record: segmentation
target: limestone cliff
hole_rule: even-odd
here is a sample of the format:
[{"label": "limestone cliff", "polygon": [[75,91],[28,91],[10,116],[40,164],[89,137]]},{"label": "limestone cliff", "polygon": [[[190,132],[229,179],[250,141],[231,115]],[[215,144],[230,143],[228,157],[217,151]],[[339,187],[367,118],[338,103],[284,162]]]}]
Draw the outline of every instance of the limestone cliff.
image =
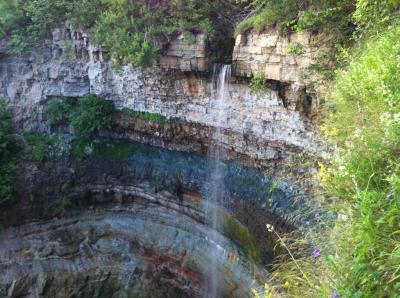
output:
[{"label": "limestone cliff", "polygon": [[256,74],[264,74],[266,79],[292,84],[299,87],[306,87],[316,75],[311,75],[308,69],[318,55],[327,49],[327,44],[332,37],[331,34],[324,32],[318,33],[306,32],[295,32],[284,35],[275,28],[269,28],[268,30],[261,32],[250,31],[239,34],[236,38],[235,46],[233,52],[233,63],[238,74],[245,76],[250,76]]},{"label": "limestone cliff", "polygon": [[[108,59],[106,49],[95,47],[91,44],[89,33],[76,31],[66,25],[53,31],[52,40],[47,40],[44,46],[27,57],[18,57],[2,55],[0,66],[1,89],[14,113],[15,124],[23,130],[49,130],[41,115],[41,111],[50,98],[63,96],[70,97],[79,97],[89,93],[100,95],[114,102],[118,109],[127,108],[134,110],[161,114],[171,119],[173,125],[144,127],[145,133],[136,130],[137,126],[129,126],[120,131],[124,136],[137,140],[146,140],[154,144],[185,150],[205,151],[210,144],[210,132],[217,123],[217,119],[213,119],[212,68],[207,62],[207,53],[203,35],[199,33],[194,43],[190,44],[182,34],[167,47],[158,67],[150,69],[137,69],[128,65],[116,70]],[[231,81],[226,112],[228,119],[221,142],[226,149],[231,152],[230,157],[234,159],[244,156],[265,165],[269,161],[285,159],[290,153],[305,150],[315,151],[320,149],[318,140],[307,117],[313,98],[304,99],[304,89],[286,83],[288,78],[297,82],[298,74],[286,68],[285,59],[274,62],[282,69],[279,76],[270,76],[275,80],[264,93],[254,93],[249,89],[247,80],[241,77],[249,69],[258,69],[262,62],[242,54],[246,48],[236,46],[233,57],[242,57],[240,62],[236,60],[238,76]],[[247,48],[256,48],[258,43],[279,38],[248,36],[249,43],[257,43]],[[176,142],[187,137],[193,140],[192,145]],[[165,131],[169,131],[170,138],[165,137]]]},{"label": "limestone cliff", "polygon": [[[25,223],[19,227],[9,227],[0,238],[0,270],[5,273],[0,277],[0,295],[10,297],[124,297],[138,293],[145,297],[157,297],[153,290],[157,289],[161,297],[201,297],[208,291],[205,286],[210,270],[211,254],[218,254],[216,268],[222,277],[220,284],[225,297],[248,297],[251,288],[263,283],[264,272],[259,271],[257,263],[268,264],[273,256],[272,245],[276,240],[265,229],[266,223],[273,223],[278,231],[291,231],[296,227],[308,225],[313,212],[304,193],[277,179],[265,176],[263,172],[226,161],[216,161],[198,154],[172,151],[158,148],[204,153],[211,152],[212,146],[223,146],[227,158],[249,166],[273,169],[272,175],[287,171],[303,175],[310,165],[301,161],[294,167],[286,166],[298,152],[321,152],[321,145],[308,116],[314,103],[310,97],[296,67],[281,54],[279,59],[271,55],[269,59],[280,70],[268,72],[268,89],[261,93],[251,92],[248,75],[260,70],[261,60],[257,53],[271,46],[274,53],[281,46],[279,37],[249,36],[246,47],[240,38],[234,52],[236,72],[229,85],[227,101],[224,107],[227,120],[220,131],[218,144],[211,138],[215,129],[221,122],[216,119],[213,68],[209,63],[205,36],[199,33],[193,41],[186,40],[183,33],[166,45],[158,66],[150,69],[140,69],[127,65],[115,68],[105,48],[93,46],[88,33],[68,26],[63,26],[54,30],[50,39],[29,55],[15,57],[0,49],[0,89],[12,111],[15,127],[20,131],[60,132],[57,127],[50,127],[43,117],[42,111],[50,99],[58,97],[80,97],[92,93],[112,101],[117,108],[160,114],[168,118],[167,123],[156,123],[120,113],[113,120],[113,129],[100,132],[100,137],[107,138],[106,147],[119,140],[137,141],[159,147],[135,147],[123,158],[92,156],[83,161],[71,159],[61,154],[59,159],[45,161],[40,164],[28,163],[21,165],[17,179],[18,204],[0,207],[3,221],[8,225]],[[209,163],[221,162],[226,189],[218,205],[211,206],[228,224],[212,232],[205,211],[211,187]],[[212,233],[217,235],[217,242],[207,237]]]}]

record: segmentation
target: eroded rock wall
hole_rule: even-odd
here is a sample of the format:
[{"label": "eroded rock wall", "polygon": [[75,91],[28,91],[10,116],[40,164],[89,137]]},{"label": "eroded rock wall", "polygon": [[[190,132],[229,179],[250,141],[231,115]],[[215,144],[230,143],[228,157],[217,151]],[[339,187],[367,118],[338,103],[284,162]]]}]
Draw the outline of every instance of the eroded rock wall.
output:
[{"label": "eroded rock wall", "polygon": [[105,297],[203,297],[207,295],[207,276],[210,276],[212,257],[214,253],[218,254],[216,269],[221,277],[220,285],[225,297],[250,297],[250,288],[259,286],[249,268],[250,260],[243,256],[227,238],[220,234],[215,242],[210,242],[207,238],[209,227],[186,215],[147,201],[151,194],[145,194],[146,199],[135,196],[134,203],[106,208],[98,208],[75,213],[75,215],[49,221],[36,223],[8,229],[0,235],[0,297]]},{"label": "eroded rock wall", "polygon": [[[196,43],[191,46],[173,45],[161,61],[174,56],[179,63],[161,63],[161,67],[149,69],[138,69],[128,65],[115,70],[105,49],[94,47],[90,42],[90,36],[83,32],[75,32],[67,26],[54,31],[52,40],[46,41],[44,47],[27,57],[3,56],[0,63],[1,90],[12,108],[16,125],[24,130],[40,130],[45,131],[49,129],[41,115],[41,111],[50,98],[63,96],[70,97],[79,97],[89,93],[100,95],[114,102],[118,109],[126,108],[153,113],[158,113],[181,123],[181,127],[194,124],[200,127],[198,134],[210,139],[210,132],[218,123],[213,112],[215,105],[213,90],[212,73],[204,72],[200,74],[185,71],[193,70],[186,61],[204,56],[204,38],[199,34]],[[248,81],[240,78],[233,78],[230,84],[226,107],[227,120],[221,142],[226,149],[234,151],[236,155],[267,161],[280,159],[290,152],[297,152],[305,149],[315,151],[320,149],[317,139],[299,101],[300,90],[288,85],[276,85],[262,93],[251,92],[248,86]],[[185,139],[187,128],[174,133],[175,137]],[[180,55],[178,48],[187,53]],[[156,133],[153,138],[160,139]],[[171,141],[170,148],[175,145]],[[204,63],[197,61],[197,65]]]},{"label": "eroded rock wall", "polygon": [[239,34],[236,38],[235,46],[233,52],[233,62],[237,73],[245,76],[249,76],[257,74],[264,74],[267,79],[294,84],[298,86],[306,86],[314,78],[307,69],[318,55],[327,48],[326,46],[331,36],[326,32],[317,34],[309,32],[299,32],[289,33],[284,35],[275,28],[269,28],[268,30],[261,32],[250,31]]}]

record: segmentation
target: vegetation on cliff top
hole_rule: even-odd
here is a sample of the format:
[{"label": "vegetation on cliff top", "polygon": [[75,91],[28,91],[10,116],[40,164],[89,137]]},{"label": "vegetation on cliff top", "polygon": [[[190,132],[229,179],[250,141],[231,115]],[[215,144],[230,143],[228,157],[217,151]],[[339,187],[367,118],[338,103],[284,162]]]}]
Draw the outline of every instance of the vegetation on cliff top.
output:
[{"label": "vegetation on cliff top", "polygon": [[236,27],[236,34],[250,29],[261,31],[272,26],[277,26],[280,30],[285,32],[292,31],[302,31],[307,30],[314,31],[327,30],[325,31],[348,36],[353,33],[356,27],[361,30],[370,29],[381,29],[386,27],[395,19],[399,16],[399,1],[395,0],[370,1],[368,0],[342,0],[338,1],[314,0],[305,1],[301,0],[237,0],[247,5],[246,7],[248,14]]},{"label": "vegetation on cliff top", "polygon": [[[307,1],[299,0],[238,0],[246,5],[247,15],[236,27],[235,34],[251,31],[261,32],[266,29],[276,27],[281,34],[306,31],[315,32],[324,32],[330,39],[324,41],[324,46],[328,47],[329,51],[321,51],[308,68],[308,73],[302,74],[316,73],[325,81],[335,79],[335,70],[346,66],[348,62],[348,52],[360,37],[385,31],[387,27],[395,22],[400,15],[400,2],[396,0],[371,1],[367,0],[342,0],[338,1],[312,0]],[[301,54],[301,49],[292,44],[290,46],[291,54]]]},{"label": "vegetation on cliff top", "polygon": [[306,231],[305,236],[311,250],[300,253],[303,255],[296,260],[286,259],[277,265],[272,277],[283,286],[269,288],[267,295],[279,296],[278,292],[283,289],[286,297],[398,297],[400,290],[400,172],[399,164],[400,106],[400,25],[389,28],[386,33],[371,37],[361,42],[355,52],[348,68],[338,72],[334,89],[329,96],[328,101],[331,111],[322,128],[328,138],[340,147],[328,166],[321,163],[319,177],[328,197],[335,198],[331,206],[338,217],[338,221],[325,223],[321,221],[317,231]]},{"label": "vegetation on cliff top", "polygon": [[0,0],[0,36],[10,36],[9,46],[16,53],[23,53],[41,44],[42,40],[50,34],[51,29],[68,20],[76,28],[91,28],[93,38],[96,44],[107,46],[115,63],[124,64],[131,63],[135,66],[147,67],[153,64],[158,57],[164,46],[180,32],[184,32],[189,35],[204,32],[211,41],[218,44],[218,40],[225,40],[232,26],[225,26],[226,22],[230,22],[229,12],[235,9],[234,5],[228,6],[219,1],[183,0],[173,0],[169,1],[161,0],[121,0],[117,1],[105,0]]}]

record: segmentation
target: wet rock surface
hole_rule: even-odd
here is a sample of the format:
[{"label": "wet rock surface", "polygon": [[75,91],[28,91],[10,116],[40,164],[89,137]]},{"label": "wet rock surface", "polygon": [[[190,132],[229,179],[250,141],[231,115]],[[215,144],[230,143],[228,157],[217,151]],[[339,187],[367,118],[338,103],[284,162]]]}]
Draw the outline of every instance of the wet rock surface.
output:
[{"label": "wet rock surface", "polygon": [[[274,256],[273,247],[276,240],[265,228],[266,223],[273,224],[279,232],[291,231],[293,228],[308,224],[311,209],[307,205],[307,198],[300,192],[285,183],[266,177],[260,172],[229,161],[222,162],[223,180],[226,189],[220,206],[213,206],[225,223],[218,231],[217,241],[208,238],[212,230],[205,214],[207,198],[212,188],[209,172],[209,165],[218,161],[197,154],[173,151],[136,143],[122,143],[106,141],[96,143],[90,156],[82,160],[59,159],[55,160],[48,159],[39,164],[27,164],[21,168],[17,193],[21,200],[17,205],[3,206],[0,211],[3,226],[8,226],[0,236],[0,296],[11,297],[132,297],[205,297],[212,253],[217,253],[221,290],[225,297],[249,297],[251,288],[258,286],[268,274],[258,268],[270,264]],[[114,146],[124,146],[123,155],[114,153],[122,151]]]},{"label": "wet rock surface", "polygon": [[[239,251],[233,243],[222,235],[218,236],[218,243],[210,242],[207,236],[207,226],[189,216],[147,200],[151,195],[147,194],[145,198],[139,196],[137,192],[133,203],[110,207],[96,208],[83,211],[76,211],[71,215],[45,222],[40,222],[7,229],[0,235],[0,293],[1,297],[187,297],[203,297],[207,290],[205,278],[210,272],[209,262],[213,251],[217,251],[219,261],[217,268],[221,277],[220,283],[225,297],[250,297],[249,290],[258,284],[254,277],[261,278],[261,271],[257,272],[249,259]],[[158,200],[165,199],[158,195]]]},{"label": "wet rock surface", "polygon": [[[44,203],[48,210],[51,206],[51,200],[64,196],[81,197],[88,185],[104,185],[108,187],[115,185],[146,185],[157,192],[165,190],[178,196],[187,190],[199,193],[204,199],[209,195],[213,182],[210,178],[209,171],[209,165],[219,161],[199,154],[167,150],[139,143],[113,142],[105,140],[95,143],[92,155],[82,160],[66,159],[48,160],[40,164],[27,164],[20,169],[16,196],[20,198],[20,203],[15,211],[21,213],[18,217],[22,222],[23,214],[39,216],[45,215]],[[281,219],[288,226],[299,226],[307,223],[312,209],[309,203],[310,201],[305,194],[287,183],[275,178],[265,176],[263,172],[252,169],[231,161],[220,161],[222,169],[223,181],[226,191],[221,201],[226,209],[231,209],[235,214],[235,205],[243,202]],[[3,210],[3,218],[7,223],[7,217],[13,217],[10,207],[6,206]],[[25,201],[27,207],[37,211],[23,211]],[[118,152],[123,151],[123,156]]]}]

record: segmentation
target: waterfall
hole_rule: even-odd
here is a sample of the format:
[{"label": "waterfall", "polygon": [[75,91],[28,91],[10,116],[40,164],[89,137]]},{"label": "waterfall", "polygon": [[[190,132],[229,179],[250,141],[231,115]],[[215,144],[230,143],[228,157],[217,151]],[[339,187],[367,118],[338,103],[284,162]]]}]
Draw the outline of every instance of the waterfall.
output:
[{"label": "waterfall", "polygon": [[209,235],[211,241],[213,241],[216,247],[212,256],[211,273],[208,279],[208,298],[216,298],[221,296],[219,282],[221,277],[218,273],[218,256],[219,258],[217,243],[218,230],[220,230],[222,224],[218,215],[218,209],[222,204],[222,200],[225,191],[223,177],[223,169],[224,165],[222,161],[225,159],[225,151],[221,143],[222,135],[222,129],[226,127],[227,117],[226,111],[228,106],[227,103],[229,81],[231,74],[231,65],[215,65],[213,75],[213,88],[212,99],[210,105],[211,113],[214,119],[215,126],[215,130],[212,136],[212,143],[210,147],[209,154],[212,158],[209,165],[210,175],[210,183],[211,187],[207,201],[207,208],[206,212],[207,218],[212,227],[213,235]]}]

